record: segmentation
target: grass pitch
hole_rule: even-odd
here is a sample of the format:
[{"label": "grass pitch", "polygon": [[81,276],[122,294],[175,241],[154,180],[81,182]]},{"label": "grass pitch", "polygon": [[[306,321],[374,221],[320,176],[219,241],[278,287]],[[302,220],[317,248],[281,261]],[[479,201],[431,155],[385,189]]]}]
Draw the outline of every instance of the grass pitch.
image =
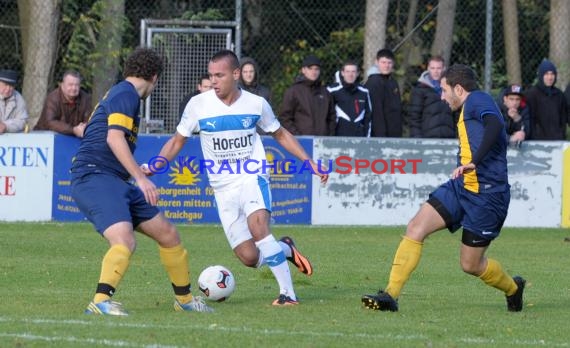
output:
[{"label": "grass pitch", "polygon": [[361,295],[385,286],[391,262],[404,228],[274,226],[275,236],[292,235],[303,253],[310,257],[315,267],[314,276],[308,277],[291,268],[301,306],[277,308],[270,305],[279,292],[269,269],[255,270],[242,266],[231,252],[220,226],[179,226],[181,235],[190,255],[191,274],[194,284],[200,271],[208,265],[221,264],[231,269],[236,278],[236,291],[227,302],[211,304],[217,310],[214,314],[174,312],[172,290],[153,242],[141,235],[129,269],[114,298],[123,303],[131,315],[127,317],[86,316],[82,312],[91,299],[98,279],[101,260],[108,246],[89,224],[64,224],[0,223],[0,347],[217,347],[221,346],[238,347],[499,347],[570,347],[570,292],[569,243],[562,241],[570,232],[562,229],[504,229],[499,239],[489,248],[488,255],[498,260],[511,275],[519,274],[527,279],[524,310],[520,313],[507,312],[503,293],[484,285],[480,280],[462,273],[459,266],[460,235],[441,232],[427,239],[422,259],[400,298],[400,311],[395,314],[364,309],[360,302]]}]

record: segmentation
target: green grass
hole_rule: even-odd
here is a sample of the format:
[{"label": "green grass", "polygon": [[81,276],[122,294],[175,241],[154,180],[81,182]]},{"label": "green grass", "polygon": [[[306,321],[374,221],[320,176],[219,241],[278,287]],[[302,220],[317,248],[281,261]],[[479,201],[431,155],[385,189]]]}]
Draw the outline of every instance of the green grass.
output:
[{"label": "green grass", "polygon": [[492,347],[570,347],[570,272],[568,252],[570,245],[562,240],[570,232],[560,229],[506,229],[488,251],[489,256],[498,259],[511,275],[521,274],[528,280],[524,310],[520,313],[507,313],[504,295],[460,271],[458,256],[460,236],[441,232],[427,239],[422,260],[400,297],[400,313],[387,313],[362,309],[359,297],[385,285],[393,255],[403,228],[275,226],[275,236],[293,235],[302,251],[309,255],[315,266],[315,274],[309,278],[292,268],[296,291],[302,302],[298,307],[276,308],[269,305],[279,291],[268,269],[255,270],[242,266],[233,255],[219,226],[180,226],[181,235],[190,253],[191,277],[195,281],[201,269],[212,264],[221,264],[231,269],[236,277],[236,291],[227,302],[211,304],[217,312],[211,314],[174,312],[172,290],[160,263],[156,246],[148,239],[138,235],[139,244],[128,271],[115,296],[132,314],[127,318],[84,316],[83,311],[93,294],[99,274],[100,261],[107,248],[106,242],[96,234],[88,224],[14,224],[0,223],[0,347],[99,347],[217,347],[221,346],[236,347]]}]

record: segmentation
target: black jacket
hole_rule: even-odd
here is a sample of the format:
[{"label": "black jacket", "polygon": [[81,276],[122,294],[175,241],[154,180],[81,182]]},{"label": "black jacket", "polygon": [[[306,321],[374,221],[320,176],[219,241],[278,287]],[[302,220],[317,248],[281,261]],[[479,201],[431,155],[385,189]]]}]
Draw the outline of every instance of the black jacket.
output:
[{"label": "black jacket", "polygon": [[529,108],[528,108],[525,96],[521,94],[521,103],[518,109],[518,111],[521,116],[521,120],[518,122],[514,122],[512,118],[508,114],[508,110],[504,103],[504,97],[506,93],[508,88],[504,88],[497,97],[496,102],[500,109],[505,121],[505,125],[506,131],[509,136],[513,134],[514,132],[522,130],[525,132],[525,139],[531,139],[531,125]]},{"label": "black jacket", "polygon": [[566,140],[566,127],[568,123],[568,109],[566,103],[565,97],[561,90],[555,87],[546,87],[540,79],[539,82],[528,90],[525,95],[531,118],[531,139],[536,140]]},{"label": "black jacket", "polygon": [[399,87],[397,81],[392,78],[391,75],[373,74],[369,76],[365,86],[369,91],[372,106],[371,123],[371,137],[402,137],[403,132],[402,109],[400,93]]},{"label": "black jacket", "polygon": [[335,135],[340,136],[370,136],[370,124],[371,104],[368,90],[364,87],[357,83],[352,84],[348,84],[341,79],[341,83],[336,83],[326,88],[332,96],[336,114],[336,122]]},{"label": "black jacket", "polygon": [[456,122],[457,121],[456,114],[452,112],[448,104],[442,100],[440,94],[435,90],[435,86],[429,78],[429,74],[426,70],[420,77],[416,86],[412,88],[408,113],[409,117],[408,120],[410,132],[410,137],[417,138],[456,138]]}]

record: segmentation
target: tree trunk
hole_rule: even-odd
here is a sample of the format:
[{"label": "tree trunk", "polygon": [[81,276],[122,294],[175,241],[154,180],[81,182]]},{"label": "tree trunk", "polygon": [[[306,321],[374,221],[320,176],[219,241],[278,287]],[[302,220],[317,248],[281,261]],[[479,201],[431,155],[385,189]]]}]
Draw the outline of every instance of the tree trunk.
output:
[{"label": "tree trunk", "polygon": [[245,0],[244,3],[245,16],[245,20],[248,24],[248,26],[243,26],[244,30],[244,33],[242,37],[243,44],[243,48],[246,52],[250,52],[254,46],[261,36],[262,21],[263,7],[262,0]]},{"label": "tree trunk", "polygon": [[26,62],[26,54],[25,50],[28,46],[30,21],[30,15],[29,17],[30,9],[30,0],[18,0],[19,21],[21,29],[22,54],[22,62],[24,66]]},{"label": "tree trunk", "polygon": [[432,56],[439,55],[443,57],[447,65],[449,65],[453,38],[453,31],[456,8],[456,0],[441,0],[439,4],[435,37],[432,44],[431,53]]},{"label": "tree trunk", "polygon": [[375,64],[376,53],[380,49],[385,48],[386,34],[386,24],[389,5],[389,0],[366,0],[365,30],[364,47],[364,59],[363,64],[364,71]]},{"label": "tree trunk", "polygon": [[93,102],[98,101],[111,86],[116,82],[119,69],[119,59],[121,50],[124,27],[125,0],[103,0],[103,15],[101,23],[101,29],[95,50],[100,54],[100,58],[95,62],[93,70]]},{"label": "tree trunk", "polygon": [[409,65],[422,65],[422,44],[415,41],[417,41],[415,33],[412,35],[412,31],[416,23],[417,9],[419,0],[410,0],[407,19],[404,36],[410,35],[407,39],[407,41],[403,43],[400,49],[403,57],[399,70],[403,71],[405,73],[397,78],[399,86],[402,90],[406,89],[406,81],[411,77],[407,75]]},{"label": "tree trunk", "polygon": [[59,0],[19,0],[18,4],[22,26],[22,48],[24,59],[24,73],[22,93],[25,99],[29,115],[28,125],[32,130],[40,115],[48,91],[55,59],[57,40],[57,27],[60,15]]},{"label": "tree trunk", "polygon": [[570,2],[566,0],[551,0],[550,21],[550,49],[549,56],[557,68],[558,73],[556,86],[563,90],[565,89],[570,79]]},{"label": "tree trunk", "polygon": [[504,41],[505,45],[505,57],[506,61],[507,79],[509,84],[522,84],[520,59],[519,44],[519,32],[518,19],[517,0],[502,0],[503,18]]}]

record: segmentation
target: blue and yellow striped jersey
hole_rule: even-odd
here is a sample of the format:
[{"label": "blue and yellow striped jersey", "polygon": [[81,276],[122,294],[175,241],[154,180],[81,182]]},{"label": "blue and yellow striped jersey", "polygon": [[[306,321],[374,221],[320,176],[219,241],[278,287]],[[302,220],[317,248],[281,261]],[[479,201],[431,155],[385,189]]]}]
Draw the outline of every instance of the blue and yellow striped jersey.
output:
[{"label": "blue and yellow striped jersey", "polygon": [[[472,91],[465,101],[457,124],[459,141],[458,166],[467,164],[471,162],[483,139],[484,131],[484,124],[483,117],[497,117],[503,125],[504,129],[504,119],[498,107],[490,95],[481,91]],[[506,154],[508,142],[506,131],[504,130],[490,150],[477,166],[475,170],[466,174],[458,180],[463,180],[463,184],[465,189],[475,193],[504,191],[508,184],[508,176]]]},{"label": "blue and yellow striped jersey", "polygon": [[118,129],[124,131],[126,139],[132,154],[135,150],[140,120],[139,114],[140,104],[140,98],[134,86],[129,81],[121,81],[110,89],[98,103],[89,119],[80,147],[75,157],[71,172],[76,173],[102,172],[117,175],[124,179],[128,179],[130,175],[114,155],[107,143],[107,135],[108,129]]}]

